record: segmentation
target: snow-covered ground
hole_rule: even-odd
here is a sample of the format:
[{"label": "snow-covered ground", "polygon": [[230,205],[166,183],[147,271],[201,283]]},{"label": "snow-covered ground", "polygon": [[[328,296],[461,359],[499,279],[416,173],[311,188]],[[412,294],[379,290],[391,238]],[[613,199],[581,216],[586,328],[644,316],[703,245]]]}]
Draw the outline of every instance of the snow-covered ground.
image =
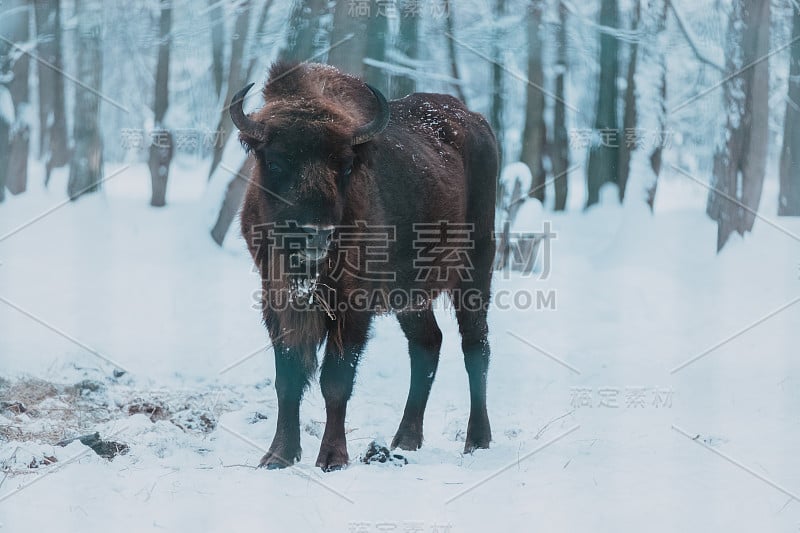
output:
[{"label": "snow-covered ground", "polygon": [[[390,440],[402,414],[410,374],[405,340],[393,317],[378,318],[348,412],[350,467],[326,475],[314,467],[325,410],[318,388],[313,386],[303,403],[303,462],[290,469],[270,472],[254,468],[271,438],[276,418],[273,363],[254,296],[259,284],[241,239],[232,231],[222,251],[207,237],[220,187],[206,191],[206,171],[181,160],[173,167],[167,209],[147,207],[149,179],[145,165],[108,165],[104,192],[64,206],[64,175],[56,175],[49,191],[35,189],[0,205],[0,322],[1,400],[24,402],[27,413],[12,405],[0,411],[0,531],[181,531],[799,531],[800,515],[800,363],[797,352],[800,317],[800,220],[775,218],[776,180],[768,180],[754,233],[731,241],[718,257],[714,252],[716,227],[703,213],[707,190],[688,179],[668,174],[660,184],[655,216],[630,213],[608,201],[585,213],[555,214],[527,209],[527,230],[541,230],[546,219],[555,233],[549,276],[496,275],[495,292],[533,294],[534,305],[528,309],[496,308],[489,314],[493,354],[489,380],[489,405],[494,437],[492,449],[461,455],[468,411],[468,389],[455,322],[445,308],[437,312],[445,337],[440,367],[427,410],[424,448],[404,455],[410,464],[362,464],[357,460],[373,439]],[[94,432],[129,446],[127,453],[106,461],[78,441],[60,448],[55,441]]]}]

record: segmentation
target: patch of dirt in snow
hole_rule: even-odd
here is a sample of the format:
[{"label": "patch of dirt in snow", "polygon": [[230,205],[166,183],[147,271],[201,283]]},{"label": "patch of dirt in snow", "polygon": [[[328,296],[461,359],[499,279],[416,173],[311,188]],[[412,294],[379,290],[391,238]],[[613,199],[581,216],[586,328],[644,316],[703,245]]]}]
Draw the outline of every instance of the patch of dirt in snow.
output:
[{"label": "patch of dirt in snow", "polygon": [[108,404],[98,393],[105,389],[101,384],[87,380],[72,385],[58,384],[34,378],[27,378],[12,382],[4,381],[0,385],[0,440],[39,441],[53,444],[69,436],[70,431],[80,432],[96,424],[110,420],[114,416]]},{"label": "patch of dirt in snow", "polygon": [[[0,379],[0,450],[5,449],[0,458],[0,470],[8,475],[22,474],[55,464],[70,455],[63,450],[87,449],[80,446],[87,446],[100,455],[109,459],[128,450],[128,444],[105,439],[110,437],[108,428],[116,422],[141,415],[152,424],[166,424],[173,427],[177,432],[202,438],[216,429],[220,415],[242,408],[242,396],[231,388],[206,388],[199,390],[144,389],[110,378],[102,380],[85,379],[73,384],[58,383],[32,378],[24,378],[13,381]],[[101,453],[97,451],[113,445],[118,453]],[[195,447],[199,454],[203,447]]]}]

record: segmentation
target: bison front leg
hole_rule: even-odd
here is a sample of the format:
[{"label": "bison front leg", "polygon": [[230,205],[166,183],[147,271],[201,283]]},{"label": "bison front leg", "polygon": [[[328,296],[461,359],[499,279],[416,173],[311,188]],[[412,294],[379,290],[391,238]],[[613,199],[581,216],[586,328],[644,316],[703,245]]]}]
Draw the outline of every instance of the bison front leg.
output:
[{"label": "bison front leg", "polygon": [[345,432],[345,422],[347,403],[352,393],[357,364],[366,344],[371,319],[371,315],[363,314],[350,314],[343,318],[339,339],[335,330],[338,323],[330,324],[334,330],[329,334],[320,377],[320,384],[326,407],[326,424],[316,465],[326,472],[343,468],[347,465],[349,460]]},{"label": "bison front leg", "polygon": [[308,350],[288,347],[276,344],[275,349],[276,379],[275,383],[278,400],[278,416],[276,432],[269,450],[261,460],[260,466],[270,469],[289,467],[301,458],[299,409],[303,393],[308,383],[311,372],[309,362],[309,357],[314,358],[313,347],[310,354],[303,352]]}]

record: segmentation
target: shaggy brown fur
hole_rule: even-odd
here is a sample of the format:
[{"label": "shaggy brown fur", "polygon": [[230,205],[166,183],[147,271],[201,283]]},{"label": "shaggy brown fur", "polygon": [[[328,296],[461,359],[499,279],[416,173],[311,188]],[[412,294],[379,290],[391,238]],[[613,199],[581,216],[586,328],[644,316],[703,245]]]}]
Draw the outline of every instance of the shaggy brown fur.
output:
[{"label": "shaggy brown fur", "polygon": [[[486,320],[494,245],[493,235],[497,154],[494,136],[483,117],[467,110],[461,102],[447,95],[417,93],[389,103],[391,117],[386,128],[366,142],[353,145],[354,132],[381,112],[380,102],[363,82],[324,64],[275,64],[263,92],[265,106],[253,114],[239,137],[255,161],[241,216],[242,233],[261,273],[264,293],[263,317],[275,347],[279,416],[275,439],[262,464],[269,467],[287,466],[299,458],[299,404],[303,391],[317,366],[317,348],[326,345],[320,380],[329,418],[317,463],[324,470],[346,466],[348,458],[344,433],[344,417],[359,357],[364,350],[373,314],[395,310],[409,342],[413,378],[404,416],[392,445],[414,450],[422,444],[422,417],[438,362],[441,334],[429,305],[443,291],[453,296],[470,383],[472,405],[465,449],[488,447],[491,436],[485,402],[485,383],[489,354]],[[415,223],[470,224],[472,245],[468,252],[469,280],[456,274],[419,278],[416,260]],[[282,239],[270,238],[278,228],[293,224],[336,227],[326,260],[307,267],[307,274],[286,274],[286,262],[291,255]],[[367,263],[371,244],[367,239],[345,248],[339,241],[344,229],[359,226],[389,228],[392,240],[387,243],[385,268],[393,277],[375,280]],[[359,291],[371,295],[373,305],[358,309],[349,304]],[[292,296],[295,285],[314,279],[312,295]],[[397,304],[388,300],[389,293],[400,289],[416,298]],[[347,272],[336,271],[343,260],[354,267]],[[478,300],[465,302],[458,296],[471,292]]]}]

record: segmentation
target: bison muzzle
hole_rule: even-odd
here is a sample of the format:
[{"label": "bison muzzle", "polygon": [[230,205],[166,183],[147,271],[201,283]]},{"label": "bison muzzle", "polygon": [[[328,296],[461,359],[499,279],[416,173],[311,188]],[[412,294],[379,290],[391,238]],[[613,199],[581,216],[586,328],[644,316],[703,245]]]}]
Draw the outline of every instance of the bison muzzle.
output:
[{"label": "bison muzzle", "polygon": [[326,406],[326,425],[316,465],[327,471],[344,467],[348,462],[344,419],[359,360],[363,354],[373,318],[377,313],[394,312],[407,339],[411,366],[410,388],[403,416],[391,446],[414,451],[422,445],[424,412],[438,364],[442,336],[431,305],[438,296],[447,294],[455,310],[469,382],[471,406],[464,452],[490,446],[491,434],[486,405],[486,381],[490,352],[487,322],[492,266],[495,253],[494,220],[498,158],[495,137],[485,119],[449,95],[418,93],[388,103],[379,91],[329,66],[310,63],[294,64],[276,63],[262,92],[265,105],[247,116],[241,107],[250,84],[233,98],[230,113],[243,145],[255,161],[241,213],[241,230],[262,279],[262,315],[274,347],[278,406],[277,428],[271,445],[260,465],[270,468],[289,466],[301,457],[299,412],[302,395],[317,370],[317,351],[324,345],[319,381]]}]

